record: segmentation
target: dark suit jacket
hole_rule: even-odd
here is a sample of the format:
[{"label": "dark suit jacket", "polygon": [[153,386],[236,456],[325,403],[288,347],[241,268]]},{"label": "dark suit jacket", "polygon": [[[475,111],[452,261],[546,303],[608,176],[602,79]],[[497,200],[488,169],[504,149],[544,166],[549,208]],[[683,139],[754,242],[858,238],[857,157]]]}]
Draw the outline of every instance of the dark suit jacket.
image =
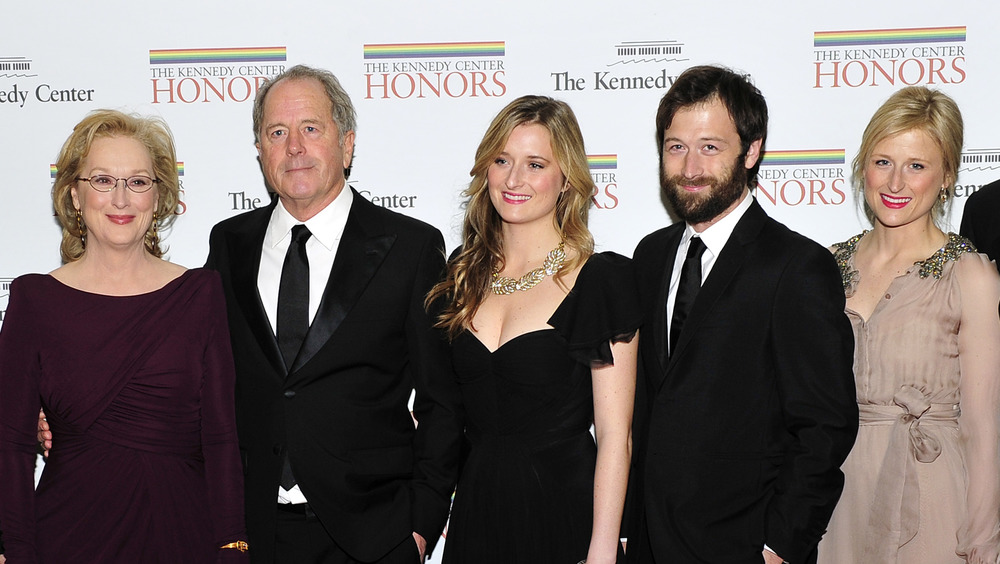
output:
[{"label": "dark suit jacket", "polygon": [[960,230],[960,234],[970,239],[980,252],[986,253],[992,260],[996,261],[1000,260],[1000,180],[983,186],[969,197],[965,204]]},{"label": "dark suit jacket", "polygon": [[645,532],[657,562],[735,564],[760,562],[764,543],[792,564],[811,561],[844,485],[840,467],[857,437],[858,415],[853,376],[853,334],[844,310],[845,299],[838,269],[829,251],[769,218],[755,200],[738,224],[696,297],[673,354],[667,357],[666,303],[673,262],[685,224],[679,223],[651,234],[641,241],[634,254],[644,318],[635,420],[635,457],[630,521],[642,543]]},{"label": "dark suit jacket", "polygon": [[[458,397],[446,345],[423,307],[424,296],[444,271],[444,246],[441,234],[431,226],[376,206],[356,193],[322,301],[291,372],[287,373],[275,338],[258,295],[257,282],[263,239],[274,205],[233,217],[212,228],[208,266],[222,273],[237,371],[236,405],[239,442],[245,465],[247,529],[254,563],[272,562],[277,493],[283,452],[287,451],[298,483],[320,521],[341,548],[356,560],[377,560],[416,531],[426,539],[430,551],[444,527],[454,484],[462,430]],[[413,411],[420,424],[416,430],[406,403],[413,388],[417,393]]]}]

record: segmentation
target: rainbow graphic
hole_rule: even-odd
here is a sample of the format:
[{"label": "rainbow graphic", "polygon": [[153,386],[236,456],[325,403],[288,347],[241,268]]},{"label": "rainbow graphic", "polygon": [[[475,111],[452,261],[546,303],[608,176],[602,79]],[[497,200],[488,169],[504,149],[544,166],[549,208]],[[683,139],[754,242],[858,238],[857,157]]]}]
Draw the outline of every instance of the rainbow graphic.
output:
[{"label": "rainbow graphic", "polygon": [[[58,167],[54,164],[50,164],[50,178],[54,180],[56,176],[58,171]],[[184,162],[178,161],[176,164],[177,171],[179,176],[184,176]]]},{"label": "rainbow graphic", "polygon": [[954,26],[950,27],[912,28],[868,30],[851,30],[814,32],[814,47],[821,48],[825,47],[891,44],[962,42],[966,41],[966,26]]},{"label": "rainbow graphic", "polygon": [[365,44],[363,50],[365,59],[392,59],[480,57],[501,57],[505,55],[505,41],[492,41],[490,42],[461,42],[439,43],[409,43],[387,44]]},{"label": "rainbow graphic", "polygon": [[824,165],[845,164],[845,149],[819,149],[817,150],[767,150],[761,162],[761,166],[793,166]]},{"label": "rainbow graphic", "polygon": [[281,62],[286,61],[286,47],[250,47],[246,48],[222,48],[149,50],[149,64],[169,64],[174,65],[183,64],[226,63],[261,62]]},{"label": "rainbow graphic", "polygon": [[617,169],[617,154],[597,154],[595,155],[587,155],[589,169]]}]

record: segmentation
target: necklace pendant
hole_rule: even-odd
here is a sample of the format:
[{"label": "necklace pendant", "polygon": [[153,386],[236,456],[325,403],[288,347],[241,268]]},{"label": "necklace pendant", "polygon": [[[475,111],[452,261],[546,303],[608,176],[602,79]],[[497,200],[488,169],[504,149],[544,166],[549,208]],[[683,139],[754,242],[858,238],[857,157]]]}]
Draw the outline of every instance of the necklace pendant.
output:
[{"label": "necklace pendant", "polygon": [[518,279],[500,276],[499,271],[494,268],[491,289],[495,295],[508,295],[518,291],[526,291],[536,286],[547,276],[552,276],[559,272],[564,264],[566,256],[564,246],[565,242],[561,241],[559,245],[548,253],[541,267],[532,270]]}]

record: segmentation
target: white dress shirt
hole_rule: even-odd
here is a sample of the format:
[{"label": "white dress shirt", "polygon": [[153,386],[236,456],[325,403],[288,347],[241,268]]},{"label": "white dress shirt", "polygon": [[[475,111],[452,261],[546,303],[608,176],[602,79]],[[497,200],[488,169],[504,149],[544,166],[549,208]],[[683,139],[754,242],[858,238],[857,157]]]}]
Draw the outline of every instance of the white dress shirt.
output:
[{"label": "white dress shirt", "polygon": [[[353,191],[345,185],[340,194],[326,207],[304,223],[312,234],[305,244],[309,264],[309,303],[308,312],[310,325],[317,312],[328,281],[353,200]],[[257,285],[260,298],[273,331],[276,335],[278,297],[282,265],[291,241],[291,228],[301,223],[290,214],[279,200],[269,220],[263,243]],[[278,503],[306,503],[307,501],[297,484],[289,491],[279,486]]]},{"label": "white dress shirt", "polygon": [[667,315],[667,335],[670,335],[670,328],[682,267],[685,260],[691,239],[695,236],[699,236],[707,248],[702,257],[702,285],[708,277],[718,257],[728,241],[738,222],[749,208],[752,202],[752,196],[745,192],[742,201],[728,214],[700,233],[696,233],[691,225],[687,224],[681,238],[673,266],[666,307]]}]

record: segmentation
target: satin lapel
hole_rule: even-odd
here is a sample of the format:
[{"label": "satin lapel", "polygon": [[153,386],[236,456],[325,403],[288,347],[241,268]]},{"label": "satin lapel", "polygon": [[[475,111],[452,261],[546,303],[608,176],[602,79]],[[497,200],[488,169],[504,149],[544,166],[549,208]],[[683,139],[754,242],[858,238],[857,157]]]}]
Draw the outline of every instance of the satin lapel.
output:
[{"label": "satin lapel", "polygon": [[[230,266],[235,297],[246,320],[261,349],[277,373],[283,377],[286,371],[276,339],[260,298],[257,286],[262,247],[267,226],[271,215],[270,211],[256,215],[244,226],[227,234],[227,243],[231,260]],[[266,209],[273,210],[273,204]]]},{"label": "satin lapel", "polygon": [[395,240],[395,234],[386,234],[381,220],[374,212],[374,205],[355,192],[353,203],[322,300],[297,357],[290,372],[295,372],[309,361],[329,340],[358,300],[387,255]]},{"label": "satin lapel", "polygon": [[[672,370],[690,344],[708,315],[713,309],[717,300],[733,281],[751,254],[746,247],[755,242],[768,216],[755,200],[736,226],[695,299],[678,340],[676,349],[668,361],[667,370]],[[730,315],[739,315],[739,312],[729,312]],[[744,291],[754,291],[751,287]]]},{"label": "satin lapel", "polygon": [[658,265],[659,273],[659,282],[653,306],[655,312],[652,318],[653,337],[660,365],[657,374],[657,384],[661,383],[665,376],[669,358],[668,347],[668,339],[666,313],[666,307],[674,263],[679,243],[684,231],[682,223],[681,228],[669,236],[662,254],[663,262]]}]

